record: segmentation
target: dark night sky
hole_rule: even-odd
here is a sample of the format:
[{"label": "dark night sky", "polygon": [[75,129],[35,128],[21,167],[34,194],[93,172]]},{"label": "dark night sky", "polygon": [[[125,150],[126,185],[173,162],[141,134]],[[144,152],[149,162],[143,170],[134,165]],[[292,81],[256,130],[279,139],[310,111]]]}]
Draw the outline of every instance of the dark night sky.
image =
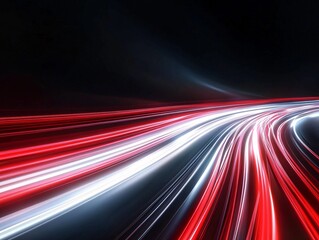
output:
[{"label": "dark night sky", "polygon": [[12,1],[1,8],[0,71],[0,107],[5,112],[51,111],[55,112],[72,110],[77,111],[159,105],[174,102],[187,102],[209,100],[223,100],[243,98],[304,96],[318,96],[319,89],[319,1],[312,1],[184,1],[179,4],[172,1],[111,1],[103,0],[79,1]]}]

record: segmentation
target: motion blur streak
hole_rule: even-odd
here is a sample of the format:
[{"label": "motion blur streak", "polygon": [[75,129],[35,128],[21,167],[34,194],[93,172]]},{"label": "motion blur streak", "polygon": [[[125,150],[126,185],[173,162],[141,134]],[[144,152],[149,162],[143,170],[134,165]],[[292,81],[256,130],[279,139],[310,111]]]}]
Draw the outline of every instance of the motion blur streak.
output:
[{"label": "motion blur streak", "polygon": [[[160,177],[162,181],[155,186],[157,194],[142,196],[139,204],[145,207],[140,211],[135,209],[134,204],[123,206],[133,216],[125,227],[112,233],[120,239],[133,239],[147,237],[187,239],[280,239],[291,235],[291,229],[298,229],[292,233],[307,239],[319,239],[319,163],[319,157],[305,138],[301,129],[309,119],[319,118],[319,101],[315,99],[275,99],[269,100],[242,101],[222,103],[187,105],[114,112],[12,117],[2,117],[0,123],[1,150],[0,155],[0,239],[13,238],[32,230],[81,207],[85,208],[88,202],[94,202],[100,196],[112,193],[116,196],[134,189],[148,179]],[[170,169],[165,175],[160,169]],[[289,218],[283,215],[290,213]]]}]

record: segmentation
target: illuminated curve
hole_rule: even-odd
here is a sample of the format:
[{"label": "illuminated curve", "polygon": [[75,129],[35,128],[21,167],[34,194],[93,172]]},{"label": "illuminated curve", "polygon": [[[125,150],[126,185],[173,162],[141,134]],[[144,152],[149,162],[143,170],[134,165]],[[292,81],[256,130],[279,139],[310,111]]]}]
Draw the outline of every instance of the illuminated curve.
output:
[{"label": "illuminated curve", "polygon": [[[0,239],[13,238],[25,234],[64,216],[87,206],[103,196],[114,196],[104,200],[104,204],[112,206],[114,199],[120,200],[124,195],[136,201],[124,202],[117,216],[124,216],[121,226],[108,233],[110,237],[121,239],[157,238],[162,239],[284,239],[293,237],[319,240],[319,155],[305,136],[304,129],[310,119],[319,119],[319,102],[315,99],[275,99],[265,100],[176,106],[135,110],[91,113],[12,117],[2,117],[0,123]],[[89,211],[100,211],[96,208]]]}]

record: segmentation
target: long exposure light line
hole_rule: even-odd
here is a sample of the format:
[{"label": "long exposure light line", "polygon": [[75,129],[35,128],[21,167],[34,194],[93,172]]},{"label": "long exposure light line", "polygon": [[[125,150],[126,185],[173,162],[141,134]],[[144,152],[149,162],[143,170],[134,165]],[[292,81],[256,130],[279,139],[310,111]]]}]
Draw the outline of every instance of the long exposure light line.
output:
[{"label": "long exposure light line", "polygon": [[[181,166],[171,169],[175,174],[150,202],[122,232],[118,232],[118,237],[125,239],[146,237],[148,233],[156,235],[152,230],[156,224],[160,224],[160,219],[166,219],[168,224],[162,227],[161,236],[183,239],[221,238],[250,239],[282,239],[289,230],[289,224],[283,224],[280,207],[283,202],[287,202],[286,207],[295,213],[296,218],[291,224],[300,223],[300,231],[306,238],[319,239],[319,215],[317,207],[319,203],[319,177],[313,173],[318,173],[318,156],[303,138],[301,129],[308,121],[319,117],[319,101],[312,99],[277,100],[246,101],[223,104],[204,104],[101,113],[92,113],[2,118],[0,125],[1,150],[0,155],[0,200],[1,206],[0,239],[16,237],[67,213],[116,188],[120,191],[125,191],[126,182],[131,182],[133,186],[147,177],[157,176],[160,170],[167,166]],[[27,204],[21,204],[24,199],[28,200]],[[56,133],[55,137],[51,139],[52,133]]]}]

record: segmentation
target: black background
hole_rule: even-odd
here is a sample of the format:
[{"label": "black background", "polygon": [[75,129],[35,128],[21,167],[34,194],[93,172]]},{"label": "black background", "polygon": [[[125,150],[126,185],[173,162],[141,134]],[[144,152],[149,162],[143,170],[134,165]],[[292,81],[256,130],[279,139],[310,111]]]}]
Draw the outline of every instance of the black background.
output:
[{"label": "black background", "polygon": [[0,107],[4,114],[17,114],[22,113],[83,111],[163,105],[174,103],[181,103],[249,98],[311,96],[318,96],[319,84],[319,1],[183,1],[179,3],[171,1],[109,1],[105,0],[89,1],[65,1],[11,1],[7,4],[2,3],[1,13],[0,96]]}]

